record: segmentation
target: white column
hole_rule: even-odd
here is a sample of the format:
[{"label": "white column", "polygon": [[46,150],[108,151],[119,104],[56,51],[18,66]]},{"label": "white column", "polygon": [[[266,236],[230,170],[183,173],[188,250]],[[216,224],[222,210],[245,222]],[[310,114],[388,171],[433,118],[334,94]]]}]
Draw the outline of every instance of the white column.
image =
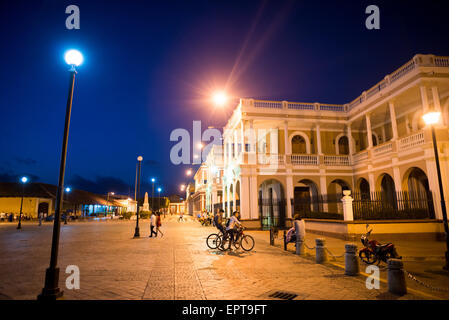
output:
[{"label": "white column", "polygon": [[[370,187],[370,192],[372,192],[376,191],[375,181],[374,178],[374,174],[372,173],[368,173],[368,180]],[[372,165],[368,165],[368,170],[372,170]]]},{"label": "white column", "polygon": [[287,200],[287,218],[292,218],[293,216],[293,212],[291,203],[291,199],[293,199],[294,195],[293,181],[293,177],[289,175],[288,174],[286,181],[286,186],[287,190],[286,191],[287,197],[286,202]]},{"label": "white column", "polygon": [[320,126],[318,123],[316,126],[316,133],[317,147],[317,151],[318,155],[321,155],[322,153],[321,136],[320,131]]},{"label": "white column", "polygon": [[[320,192],[321,196],[323,196],[327,195],[327,180],[325,174],[325,170],[321,169],[323,170],[320,170]],[[327,204],[323,204],[323,211],[326,212],[328,211],[328,206]]]},{"label": "white column", "polygon": [[395,166],[393,168],[393,177],[395,185],[395,188],[397,192],[403,191],[402,190],[402,184],[399,167]]},{"label": "white column", "polygon": [[389,106],[390,116],[392,127],[392,131],[393,135],[392,140],[397,140],[398,138],[398,132],[397,127],[396,116],[394,107],[394,103],[391,101],[389,101],[388,104]]},{"label": "white column", "polygon": [[250,200],[250,214],[249,218],[252,219],[257,219],[259,218],[258,197],[258,193],[259,193],[258,189],[257,180],[257,176],[252,176],[251,174],[249,177],[250,189],[249,193],[250,192],[249,196]]},{"label": "white column", "polygon": [[385,125],[382,125],[381,129],[382,133],[382,141],[385,142],[386,142],[386,134]]},{"label": "white column", "polygon": [[288,134],[288,121],[284,121],[284,148],[285,152],[284,152],[287,156],[287,154],[291,154],[291,150],[289,150],[289,143]]},{"label": "white column", "polygon": [[241,175],[240,194],[240,201],[241,219],[250,219],[250,204],[249,181],[249,177],[245,175]]},{"label": "white column", "polygon": [[437,175],[435,160],[433,157],[432,160],[426,160],[426,168],[429,185],[429,188],[432,193],[433,199],[433,204],[435,212],[435,218],[440,220],[444,218],[443,217],[441,209],[441,200]]},{"label": "white column", "polygon": [[371,149],[373,147],[372,134],[370,118],[370,115],[368,114],[365,115],[367,131],[368,149]]},{"label": "white column", "polygon": [[420,93],[422,102],[423,114],[427,112],[429,108],[428,102],[427,89],[425,86],[421,85],[420,88]]},{"label": "white column", "polygon": [[347,136],[348,138],[349,152],[351,158],[354,151],[354,147],[352,134],[351,123],[348,123],[347,126]]}]

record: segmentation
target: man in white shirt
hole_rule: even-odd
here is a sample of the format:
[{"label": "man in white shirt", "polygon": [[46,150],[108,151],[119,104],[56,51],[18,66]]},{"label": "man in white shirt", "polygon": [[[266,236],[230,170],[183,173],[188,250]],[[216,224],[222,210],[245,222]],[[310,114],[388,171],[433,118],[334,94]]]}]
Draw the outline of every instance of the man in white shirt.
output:
[{"label": "man in white shirt", "polygon": [[234,235],[236,232],[235,227],[237,226],[241,226],[241,224],[238,219],[238,213],[236,210],[231,217],[228,224],[226,228],[226,231],[227,235],[230,235],[230,240],[228,248],[229,249],[231,248],[231,244],[234,240]]},{"label": "man in white shirt", "polygon": [[154,227],[156,226],[156,216],[153,211],[150,218],[150,236],[148,237],[152,237],[154,233],[157,237],[157,232],[154,231]]}]

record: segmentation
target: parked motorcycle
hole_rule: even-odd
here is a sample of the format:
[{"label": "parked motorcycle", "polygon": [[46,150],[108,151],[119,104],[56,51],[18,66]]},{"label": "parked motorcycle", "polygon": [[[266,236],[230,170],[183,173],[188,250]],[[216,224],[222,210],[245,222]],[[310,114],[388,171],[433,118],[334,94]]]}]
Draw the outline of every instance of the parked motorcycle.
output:
[{"label": "parked motorcycle", "polygon": [[368,240],[372,230],[368,230],[369,226],[367,223],[366,227],[367,233],[361,236],[361,241],[364,247],[359,250],[359,256],[362,261],[368,264],[380,263],[382,261],[387,263],[388,259],[392,258],[401,259],[402,257],[398,255],[398,254],[393,243],[382,244],[375,240]]}]

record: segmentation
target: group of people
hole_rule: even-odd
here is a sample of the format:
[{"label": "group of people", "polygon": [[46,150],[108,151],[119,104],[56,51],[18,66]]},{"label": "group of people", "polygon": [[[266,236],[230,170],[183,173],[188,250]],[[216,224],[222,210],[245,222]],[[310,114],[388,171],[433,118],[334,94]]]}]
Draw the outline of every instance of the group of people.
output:
[{"label": "group of people", "polygon": [[159,232],[163,238],[163,234],[164,235],[160,228],[162,224],[161,223],[161,213],[159,212],[152,212],[151,216],[150,217],[150,238],[154,236],[153,235],[154,233],[156,238],[158,234]]},{"label": "group of people", "polygon": [[[237,233],[237,227],[243,226],[238,219],[239,213],[238,211],[234,211],[232,216],[231,216],[223,227],[223,220],[224,210],[220,209],[215,215],[213,221],[214,226],[223,234],[223,239],[227,239],[227,237],[231,237],[230,238],[229,244],[227,249],[231,249],[231,244],[236,240],[235,236]],[[224,245],[222,242],[220,245],[222,249],[224,249]]]},{"label": "group of people", "polygon": [[208,225],[212,224],[213,217],[212,213],[206,212],[208,211],[203,211],[200,215],[200,212],[197,216],[198,219],[200,223],[204,226],[204,225],[208,226]]}]

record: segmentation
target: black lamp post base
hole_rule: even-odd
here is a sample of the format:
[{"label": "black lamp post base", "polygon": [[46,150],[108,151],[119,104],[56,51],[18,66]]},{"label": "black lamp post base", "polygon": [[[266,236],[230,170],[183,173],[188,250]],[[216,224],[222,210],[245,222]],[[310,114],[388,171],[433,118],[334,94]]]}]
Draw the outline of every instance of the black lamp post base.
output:
[{"label": "black lamp post base", "polygon": [[140,236],[140,232],[139,227],[136,227],[135,230],[134,238],[139,238]]},{"label": "black lamp post base", "polygon": [[22,229],[21,226],[21,224],[19,224],[16,229]]},{"label": "black lamp post base", "polygon": [[36,298],[39,300],[55,300],[63,296],[63,291],[60,290],[58,284],[59,286],[59,268],[47,268],[46,271],[45,285],[43,289],[42,288],[42,293]]}]

